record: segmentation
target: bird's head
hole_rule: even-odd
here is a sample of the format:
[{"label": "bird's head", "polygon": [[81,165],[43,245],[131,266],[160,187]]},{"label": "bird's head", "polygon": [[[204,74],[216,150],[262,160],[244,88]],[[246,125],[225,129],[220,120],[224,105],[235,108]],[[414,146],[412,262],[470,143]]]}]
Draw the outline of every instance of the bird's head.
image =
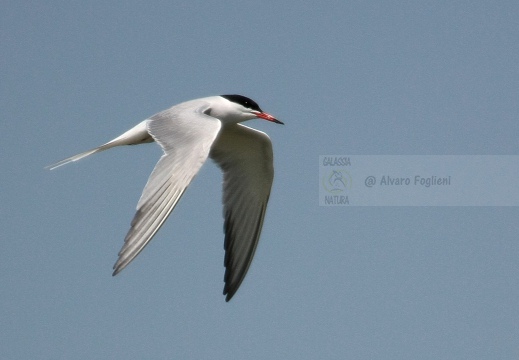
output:
[{"label": "bird's head", "polygon": [[210,114],[225,123],[236,123],[257,118],[263,119],[274,123],[283,124],[283,123],[270,114],[264,112],[254,100],[241,95],[220,95],[217,102],[212,104]]}]

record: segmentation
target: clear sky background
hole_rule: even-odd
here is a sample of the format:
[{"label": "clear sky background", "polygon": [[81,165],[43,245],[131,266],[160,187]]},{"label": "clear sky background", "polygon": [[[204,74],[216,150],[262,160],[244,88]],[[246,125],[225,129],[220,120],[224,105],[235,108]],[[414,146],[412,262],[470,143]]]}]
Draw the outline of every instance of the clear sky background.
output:
[{"label": "clear sky background", "polygon": [[[519,207],[318,207],[318,155],[335,154],[384,155],[519,155],[519,3],[515,1],[214,1],[183,2],[89,1],[2,1],[0,15],[0,187],[0,354],[2,359],[465,359],[518,359],[519,353]],[[108,141],[147,117],[185,100],[230,92],[253,97],[262,108],[285,122],[285,127],[257,120],[247,124],[269,133],[274,145],[276,174],[260,244],[248,275],[237,294],[228,304],[223,300],[223,240],[221,206],[221,177],[219,169],[208,161],[172,215],[142,254],[115,279],[110,274],[143,186],[162,151],[154,144],[115,149],[50,172],[43,166]]]}]

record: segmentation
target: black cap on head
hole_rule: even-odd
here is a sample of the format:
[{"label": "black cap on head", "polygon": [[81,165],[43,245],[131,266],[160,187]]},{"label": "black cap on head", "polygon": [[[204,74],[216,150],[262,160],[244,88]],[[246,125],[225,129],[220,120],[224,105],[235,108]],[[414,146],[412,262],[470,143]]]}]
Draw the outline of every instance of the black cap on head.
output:
[{"label": "black cap on head", "polygon": [[253,100],[244,96],[240,95],[222,95],[220,96],[232,102],[234,102],[252,110],[263,112],[257,103]]}]

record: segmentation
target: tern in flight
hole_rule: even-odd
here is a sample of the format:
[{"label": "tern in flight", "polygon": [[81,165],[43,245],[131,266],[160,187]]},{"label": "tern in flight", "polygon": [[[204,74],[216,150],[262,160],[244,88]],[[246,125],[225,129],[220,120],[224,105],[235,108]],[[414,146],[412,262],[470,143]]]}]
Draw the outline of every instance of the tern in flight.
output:
[{"label": "tern in flight", "polygon": [[98,147],[65,159],[47,167],[51,170],[101,151],[121,145],[134,145],[156,141],[164,152],[148,179],[137,205],[137,210],[113,268],[114,277],[138,255],[154,236],[175,207],[185,190],[208,157],[214,160],[223,171],[223,198],[225,266],[224,287],[223,293],[228,301],[233,297],[244,279],[252,260],[259,240],[274,175],[272,143],[265,133],[240,124],[244,121],[257,118],[281,124],[275,117],[264,112],[255,101],[240,95],[220,95],[192,100],[174,106],[150,117],[116,138]]}]

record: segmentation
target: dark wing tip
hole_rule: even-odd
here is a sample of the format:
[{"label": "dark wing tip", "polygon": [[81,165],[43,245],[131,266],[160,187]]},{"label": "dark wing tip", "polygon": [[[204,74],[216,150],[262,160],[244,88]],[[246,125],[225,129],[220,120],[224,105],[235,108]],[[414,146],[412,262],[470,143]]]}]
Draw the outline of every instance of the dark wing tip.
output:
[{"label": "dark wing tip", "polygon": [[225,288],[223,294],[226,295],[225,300],[227,302],[229,302],[233,297],[236,292],[237,289],[235,289],[232,291],[227,291]]},{"label": "dark wing tip", "polygon": [[121,270],[119,268],[115,268],[112,274],[112,276],[116,276]]},{"label": "dark wing tip", "polygon": [[[226,254],[224,264],[226,269],[225,270],[224,281],[225,283],[223,293],[226,297],[225,301],[229,302],[238,290],[240,287],[247,273],[252,262],[262,229],[264,215],[266,210],[266,203],[260,206],[261,207],[255,228],[252,237],[253,241],[245,256],[245,263],[237,269],[233,265],[234,253],[233,255],[232,247],[235,241],[233,231],[233,220],[230,212],[226,215],[225,228],[225,238],[224,245]],[[233,276],[234,273],[238,276]]]},{"label": "dark wing tip", "polygon": [[225,296],[225,302],[229,302],[233,297],[236,293],[240,287],[241,283],[241,280],[238,284],[238,286],[229,284],[230,283],[225,283],[225,285],[223,289],[223,293]]}]

